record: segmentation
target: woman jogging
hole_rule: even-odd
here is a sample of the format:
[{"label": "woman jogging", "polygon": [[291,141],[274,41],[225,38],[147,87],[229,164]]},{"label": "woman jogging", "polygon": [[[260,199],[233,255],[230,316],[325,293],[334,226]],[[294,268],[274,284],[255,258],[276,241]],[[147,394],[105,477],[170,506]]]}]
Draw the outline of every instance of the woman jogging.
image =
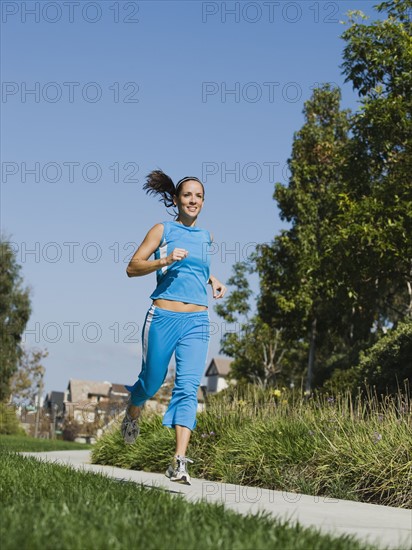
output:
[{"label": "woman jogging", "polygon": [[[131,393],[130,399],[121,428],[124,441],[130,445],[137,439],[140,430],[138,422],[144,403],[157,393],[166,377],[171,356],[175,352],[176,368],[176,377],[171,399],[163,418],[163,425],[175,429],[176,439],[175,455],[165,474],[173,481],[190,484],[190,477],[187,471],[187,462],[194,462],[185,456],[191,433],[196,426],[197,392],[205,366],[210,336],[207,288],[208,283],[212,286],[214,298],[223,298],[227,288],[210,274],[210,247],[213,239],[208,231],[197,227],[196,222],[204,203],[204,186],[197,177],[184,177],[175,186],[171,178],[158,169],[150,173],[143,188],[149,193],[160,196],[166,207],[175,206],[179,212],[175,220],[156,224],[149,231],[129,263],[127,273],[129,277],[146,275],[156,271],[157,286],[150,297],[153,301],[146,315],[142,331],[142,369],[135,384],[125,388]],[[153,253],[155,259],[148,260]]]}]

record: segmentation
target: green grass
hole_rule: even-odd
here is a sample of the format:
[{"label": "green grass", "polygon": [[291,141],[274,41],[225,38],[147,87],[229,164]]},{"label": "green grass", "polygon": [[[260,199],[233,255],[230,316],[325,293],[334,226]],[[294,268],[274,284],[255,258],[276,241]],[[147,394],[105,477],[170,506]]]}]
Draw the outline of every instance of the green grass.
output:
[{"label": "green grass", "polygon": [[[235,388],[210,400],[207,411],[198,415],[198,423],[191,440],[187,455],[196,461],[190,468],[193,476],[216,481],[343,499],[408,508],[412,508],[412,414],[409,396],[400,394],[395,398],[380,400],[370,395],[354,401],[349,395],[304,397],[286,391],[276,392],[254,388],[245,388],[240,395]],[[174,451],[174,431],[163,427],[160,416],[144,413],[141,420],[141,435],[133,445],[125,446],[117,425],[94,445],[92,452],[92,462],[128,468],[163,472]]]},{"label": "green grass", "polygon": [[92,445],[59,440],[39,439],[27,436],[11,435],[0,435],[0,450],[6,449],[10,450],[30,452],[42,452],[60,450],[75,450],[88,449],[92,448]]},{"label": "green grass", "polygon": [[39,550],[60,548],[70,550],[143,548],[147,550],[176,549],[257,549],[330,550],[372,550],[371,546],[358,542],[350,536],[333,537],[299,526],[289,526],[284,522],[276,521],[263,514],[245,517],[224,509],[222,505],[214,505],[203,503],[188,503],[180,496],[173,496],[158,489],[150,489],[131,483],[122,483],[97,474],[75,471],[67,467],[45,463],[7,451],[3,447],[0,452],[1,492],[2,511],[0,526],[0,536],[2,550]]}]

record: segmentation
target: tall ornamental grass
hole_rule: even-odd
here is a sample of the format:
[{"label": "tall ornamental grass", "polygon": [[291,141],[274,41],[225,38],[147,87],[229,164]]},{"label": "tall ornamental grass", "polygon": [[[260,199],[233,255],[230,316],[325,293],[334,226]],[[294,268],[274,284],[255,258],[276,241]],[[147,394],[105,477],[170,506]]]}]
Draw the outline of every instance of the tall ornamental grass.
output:
[{"label": "tall ornamental grass", "polygon": [[[206,410],[198,415],[198,424],[192,436],[187,455],[196,460],[190,469],[193,476],[218,481],[314,495],[408,508],[412,508],[412,409],[409,388],[393,397],[378,396],[372,392],[354,398],[349,394],[328,395],[314,394],[308,396],[284,389],[266,390],[251,386],[241,389],[235,387],[210,398]],[[133,445],[125,445],[120,434],[119,423],[96,443],[92,452],[92,460],[97,463],[156,472],[165,470],[174,451],[174,431],[162,426],[160,416],[144,412],[141,421],[141,435]]]}]

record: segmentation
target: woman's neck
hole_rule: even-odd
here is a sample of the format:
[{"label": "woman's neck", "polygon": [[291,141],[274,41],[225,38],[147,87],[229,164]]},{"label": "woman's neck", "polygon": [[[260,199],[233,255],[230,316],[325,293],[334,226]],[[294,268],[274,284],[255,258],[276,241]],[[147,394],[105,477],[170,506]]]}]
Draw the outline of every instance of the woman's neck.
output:
[{"label": "woman's neck", "polygon": [[178,218],[175,220],[178,224],[179,223],[186,226],[187,227],[195,227],[196,225],[196,219],[192,221],[190,220],[182,220]]}]

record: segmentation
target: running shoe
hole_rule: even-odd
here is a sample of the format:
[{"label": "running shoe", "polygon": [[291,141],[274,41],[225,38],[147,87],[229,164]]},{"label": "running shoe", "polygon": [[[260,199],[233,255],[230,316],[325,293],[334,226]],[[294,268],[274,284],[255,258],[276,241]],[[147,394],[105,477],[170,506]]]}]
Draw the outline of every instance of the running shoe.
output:
[{"label": "running shoe", "polygon": [[193,463],[193,461],[189,458],[178,455],[174,457],[165,474],[171,481],[175,481],[184,484],[191,485],[191,479],[189,474],[187,471],[187,463]]},{"label": "running shoe", "polygon": [[131,418],[126,410],[124,418],[121,425],[121,431],[125,444],[133,444],[139,435],[140,429],[138,422],[138,418],[134,419]]}]

